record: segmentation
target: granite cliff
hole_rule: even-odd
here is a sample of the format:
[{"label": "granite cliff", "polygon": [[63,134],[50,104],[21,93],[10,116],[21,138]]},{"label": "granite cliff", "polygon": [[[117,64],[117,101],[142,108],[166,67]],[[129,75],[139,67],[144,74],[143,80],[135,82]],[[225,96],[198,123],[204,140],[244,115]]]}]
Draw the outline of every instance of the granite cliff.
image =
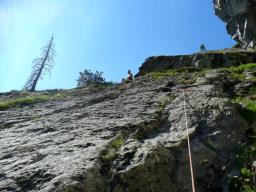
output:
[{"label": "granite cliff", "polygon": [[[0,192],[182,192],[191,191],[191,182],[187,143],[187,134],[185,112],[186,108],[190,140],[196,192],[211,192],[222,191],[226,192],[255,191],[256,159],[256,51],[252,49],[248,50],[236,48],[216,51],[211,51],[187,55],[150,57],[143,63],[135,80],[115,85],[91,85],[87,87],[64,90],[50,90],[34,92],[13,91],[0,94]],[[244,47],[253,47],[255,39],[254,0],[214,0],[216,14],[227,23],[228,32]],[[185,99],[183,94],[185,88]]]}]

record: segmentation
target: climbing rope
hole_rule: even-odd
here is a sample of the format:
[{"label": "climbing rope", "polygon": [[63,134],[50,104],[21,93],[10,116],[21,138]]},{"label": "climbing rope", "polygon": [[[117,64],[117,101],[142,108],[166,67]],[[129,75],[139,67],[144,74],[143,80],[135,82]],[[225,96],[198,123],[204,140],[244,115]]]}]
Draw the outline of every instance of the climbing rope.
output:
[{"label": "climbing rope", "polygon": [[193,169],[192,158],[191,151],[190,140],[189,135],[188,120],[187,116],[186,103],[186,96],[185,89],[183,89],[183,105],[184,111],[185,123],[187,135],[187,141],[188,147],[189,159],[190,167],[191,179],[192,187],[192,191],[195,192],[195,187],[194,178]]},{"label": "climbing rope", "polygon": [[192,190],[192,192],[196,192],[195,187],[194,177],[193,168],[192,158],[191,149],[189,134],[188,122],[187,111],[186,93],[186,92],[201,91],[205,91],[207,90],[199,89],[191,89],[189,88],[194,86],[188,86],[185,88],[180,89],[174,88],[170,88],[171,92],[172,91],[182,92],[183,94],[183,106],[185,122],[186,132],[187,142],[188,150],[189,162],[191,178]]}]

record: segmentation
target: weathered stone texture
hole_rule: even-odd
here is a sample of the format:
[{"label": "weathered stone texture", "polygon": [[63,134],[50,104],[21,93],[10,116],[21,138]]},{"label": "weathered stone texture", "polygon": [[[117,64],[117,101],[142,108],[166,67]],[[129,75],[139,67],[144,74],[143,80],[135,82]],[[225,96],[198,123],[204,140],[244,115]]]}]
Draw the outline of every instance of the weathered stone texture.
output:
[{"label": "weathered stone texture", "polygon": [[[171,89],[181,85],[174,85],[170,88],[169,78],[158,81],[146,78],[141,78],[129,84],[123,84],[113,88],[94,93],[87,93],[82,89],[76,90],[76,93],[69,93],[73,96],[59,101],[51,101],[22,107],[14,108],[0,112],[0,191],[11,192],[15,191],[20,192],[26,191],[35,192],[66,191],[101,192],[105,191],[118,192],[150,191],[158,192],[189,191],[191,187],[186,139],[186,130],[184,122],[183,99],[182,94]],[[237,143],[243,138],[248,126],[238,113],[236,107],[229,100],[221,87],[223,75],[220,71],[214,70],[198,80],[193,86],[194,91],[187,94],[187,107],[194,168],[197,191],[219,191],[222,186],[222,179],[228,174],[222,169],[223,165],[228,167],[233,160],[233,150]],[[120,134],[124,140],[118,148],[113,148],[111,143],[117,139]]]},{"label": "weathered stone texture", "polygon": [[201,52],[190,55],[167,56],[160,56],[150,57],[147,59],[145,61],[139,69],[139,73],[135,76],[140,76],[150,72],[165,70],[170,69],[175,69],[183,67],[209,68],[217,68],[224,67],[237,66],[241,64],[254,63],[256,62],[256,51],[252,50],[232,49],[225,49],[225,50],[202,52]]}]

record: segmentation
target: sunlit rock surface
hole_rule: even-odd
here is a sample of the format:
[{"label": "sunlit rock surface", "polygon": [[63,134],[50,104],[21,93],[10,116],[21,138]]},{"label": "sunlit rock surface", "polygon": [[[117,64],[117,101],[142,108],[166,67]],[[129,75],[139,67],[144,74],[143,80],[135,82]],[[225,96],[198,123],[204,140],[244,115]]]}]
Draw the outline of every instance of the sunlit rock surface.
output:
[{"label": "sunlit rock surface", "polygon": [[[234,148],[244,137],[249,125],[239,114],[239,107],[231,102],[230,96],[236,88],[253,85],[234,81],[228,78],[227,72],[218,69],[214,69],[200,74],[196,72],[182,73],[158,79],[150,76],[139,77],[132,82],[99,89],[90,90],[86,88],[61,91],[66,95],[61,98],[28,105],[14,107],[0,111],[0,191],[9,192],[17,191],[21,192],[26,191],[37,192],[66,191],[101,192],[105,191],[122,192],[132,192],[136,191],[151,192],[175,192],[190,191],[191,187],[183,103],[184,101],[183,95],[179,91],[186,83],[190,90],[186,95],[186,99],[189,131],[191,142],[195,178],[197,191],[220,191],[224,189],[228,172],[228,168],[234,160]],[[18,98],[23,93],[15,92],[0,95],[1,101]],[[255,73],[249,73],[255,77]]]}]

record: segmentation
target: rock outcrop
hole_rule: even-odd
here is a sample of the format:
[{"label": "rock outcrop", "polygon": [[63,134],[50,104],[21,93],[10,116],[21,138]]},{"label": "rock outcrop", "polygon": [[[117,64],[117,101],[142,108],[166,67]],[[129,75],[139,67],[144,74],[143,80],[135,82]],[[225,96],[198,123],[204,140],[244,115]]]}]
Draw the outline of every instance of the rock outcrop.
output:
[{"label": "rock outcrop", "polygon": [[[235,158],[234,148],[244,138],[250,124],[239,114],[240,108],[231,102],[230,97],[232,90],[239,89],[238,87],[252,87],[253,83],[241,84],[241,81],[233,81],[226,70],[214,69],[200,75],[195,72],[180,74],[159,79],[151,77],[141,77],[131,82],[104,89],[91,91],[85,88],[64,91],[65,96],[52,100],[45,100],[38,103],[14,106],[0,112],[0,191],[7,192],[48,192],[59,191],[70,192],[74,191],[89,192],[133,192],[137,191],[150,192],[179,192],[190,191],[191,185],[189,166],[183,103],[184,99],[179,90],[183,85],[183,79],[195,79],[190,84],[190,91],[186,93],[189,133],[191,142],[196,188],[198,192],[211,191],[221,191],[226,189],[228,176]],[[0,96],[2,102],[21,97],[20,93],[5,93]],[[255,73],[250,73],[251,77],[255,78]],[[36,96],[44,93],[38,92]]]},{"label": "rock outcrop", "polygon": [[214,0],[214,6],[216,15],[223,21],[228,24],[227,25],[227,31],[232,37],[234,39],[242,46],[245,47],[255,47],[256,45],[256,0]]},{"label": "rock outcrop", "polygon": [[207,68],[217,68],[224,67],[237,66],[241,64],[254,63],[256,62],[256,51],[254,50],[247,51],[240,49],[225,49],[225,50],[202,52],[201,52],[190,55],[167,56],[160,56],[150,57],[147,59],[145,61],[139,69],[139,73],[135,76],[140,76],[151,72],[171,69],[175,69],[184,67]]}]

